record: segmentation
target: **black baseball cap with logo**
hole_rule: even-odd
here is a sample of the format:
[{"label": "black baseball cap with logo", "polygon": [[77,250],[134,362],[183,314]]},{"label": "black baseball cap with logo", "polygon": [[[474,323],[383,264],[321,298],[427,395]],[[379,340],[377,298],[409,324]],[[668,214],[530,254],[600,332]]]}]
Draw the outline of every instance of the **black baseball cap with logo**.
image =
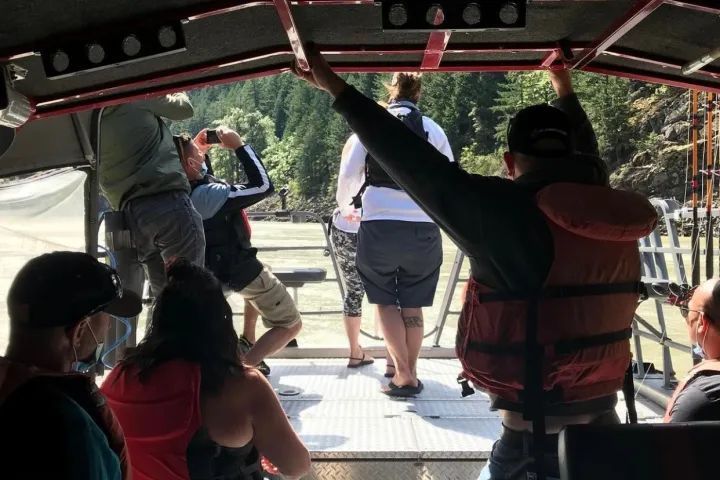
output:
[{"label": "black baseball cap with logo", "polygon": [[575,152],[575,136],[571,121],[568,115],[559,109],[547,104],[540,104],[525,108],[509,121],[507,135],[509,152],[520,153],[537,158],[567,158]]},{"label": "black baseball cap with logo", "polygon": [[14,279],[9,291],[7,299],[9,314],[12,324],[40,328],[63,327],[72,327],[86,317],[102,311],[115,316],[130,317],[138,315],[142,309],[141,297],[133,291],[123,289],[120,279],[116,271],[88,254],[76,252],[59,251],[42,255],[31,260],[23,266]]}]

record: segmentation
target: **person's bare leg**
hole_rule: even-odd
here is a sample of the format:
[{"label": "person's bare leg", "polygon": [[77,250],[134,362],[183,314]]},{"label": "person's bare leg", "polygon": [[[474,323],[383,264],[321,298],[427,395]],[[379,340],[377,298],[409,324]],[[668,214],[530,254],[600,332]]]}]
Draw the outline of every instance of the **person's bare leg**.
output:
[{"label": "person's bare leg", "polygon": [[417,363],[423,340],[424,326],[422,308],[402,308],[402,314],[403,322],[406,329],[406,343],[408,354],[408,363],[410,370],[415,378],[417,377]]},{"label": "person's bare leg", "polygon": [[296,337],[302,327],[302,323],[299,322],[289,328],[279,327],[273,327],[264,334],[255,342],[253,346],[245,355],[243,360],[245,364],[252,366],[256,366],[268,356],[284,348],[290,340]]},{"label": "person's bare leg", "polygon": [[395,368],[392,357],[389,350],[386,347],[386,366],[385,377],[390,376],[390,377],[394,376],[395,372]]},{"label": "person's bare leg", "polygon": [[[359,343],[359,339],[362,317],[358,316],[352,316],[344,315],[344,324],[350,347],[349,361],[349,365],[354,365],[360,363],[363,358],[364,352]],[[372,360],[371,356],[366,355],[364,360]]]},{"label": "person's bare leg", "polygon": [[406,330],[400,310],[394,305],[379,305],[378,308],[380,315],[383,332],[386,344],[395,365],[395,375],[392,380],[395,385],[400,386],[417,386],[417,382],[415,377],[412,373],[408,360],[408,355],[406,335]]},{"label": "person's bare leg", "polygon": [[243,335],[250,343],[255,343],[256,339],[256,326],[257,320],[259,316],[259,312],[254,307],[248,300],[244,300],[244,314]]}]

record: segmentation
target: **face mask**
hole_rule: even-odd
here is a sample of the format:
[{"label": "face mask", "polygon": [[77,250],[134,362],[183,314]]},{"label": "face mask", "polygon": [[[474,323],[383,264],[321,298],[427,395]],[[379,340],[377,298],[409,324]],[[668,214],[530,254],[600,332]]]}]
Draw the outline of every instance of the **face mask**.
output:
[{"label": "face mask", "polygon": [[73,344],[73,349],[75,360],[71,366],[71,370],[81,373],[88,373],[101,361],[104,344],[103,342],[99,342],[88,322],[88,328],[96,344],[96,348],[92,355],[84,359],[78,359],[77,352]]},{"label": "face mask", "polygon": [[204,161],[201,166],[201,174],[203,177],[207,175],[208,173],[208,168]]},{"label": "face mask", "polygon": [[706,330],[705,335],[702,340],[703,341],[699,341],[698,332],[700,320],[698,318],[698,328],[696,328],[696,343],[692,347],[692,351],[693,355],[701,358],[706,359],[707,357],[703,347],[707,333]]}]

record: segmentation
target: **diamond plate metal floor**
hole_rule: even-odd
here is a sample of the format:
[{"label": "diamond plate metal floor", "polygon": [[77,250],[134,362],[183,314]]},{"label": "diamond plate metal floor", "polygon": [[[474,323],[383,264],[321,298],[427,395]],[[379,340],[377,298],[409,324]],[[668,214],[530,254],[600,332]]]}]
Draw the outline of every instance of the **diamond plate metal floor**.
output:
[{"label": "diamond plate metal floor", "polygon": [[[480,392],[466,398],[461,398],[460,389],[455,380],[460,369],[459,362],[449,359],[421,359],[418,366],[418,375],[425,385],[425,389],[417,398],[390,399],[379,391],[388,382],[383,376],[385,362],[381,358],[373,365],[354,370],[347,369],[345,359],[269,359],[272,372],[270,378],[292,423],[310,450],[314,460],[339,464],[344,461],[364,461],[373,460],[385,462],[397,460],[425,463],[452,461],[460,463],[477,462],[480,466],[488,457],[493,443],[500,435],[501,423],[497,414],[490,411],[488,397]],[[638,399],[638,412],[643,421],[659,421],[662,412],[652,404]],[[624,404],[621,400],[617,411],[624,419]],[[451,478],[419,476],[410,478]]]}]

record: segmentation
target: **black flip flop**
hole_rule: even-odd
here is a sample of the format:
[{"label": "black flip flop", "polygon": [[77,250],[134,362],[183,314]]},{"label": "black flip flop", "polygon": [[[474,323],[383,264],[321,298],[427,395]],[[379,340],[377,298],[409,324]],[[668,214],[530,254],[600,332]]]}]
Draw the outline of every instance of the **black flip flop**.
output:
[{"label": "black flip flop", "polygon": [[413,397],[418,394],[422,392],[423,387],[420,381],[418,381],[418,386],[414,387],[409,385],[404,386],[400,386],[396,385],[391,381],[388,385],[388,389],[382,390],[382,393],[391,397]]},{"label": "black flip flop", "polygon": [[364,353],[362,358],[349,357],[349,360],[359,360],[359,362],[355,364],[351,364],[349,363],[347,364],[347,368],[359,368],[365,366],[370,365],[374,363],[374,359],[366,359],[366,357]]},{"label": "black flip flop", "polygon": [[[394,373],[390,373],[386,371],[383,376],[386,378],[393,378],[395,374]],[[394,371],[395,369],[395,365],[386,365],[386,370],[391,367]]]}]

